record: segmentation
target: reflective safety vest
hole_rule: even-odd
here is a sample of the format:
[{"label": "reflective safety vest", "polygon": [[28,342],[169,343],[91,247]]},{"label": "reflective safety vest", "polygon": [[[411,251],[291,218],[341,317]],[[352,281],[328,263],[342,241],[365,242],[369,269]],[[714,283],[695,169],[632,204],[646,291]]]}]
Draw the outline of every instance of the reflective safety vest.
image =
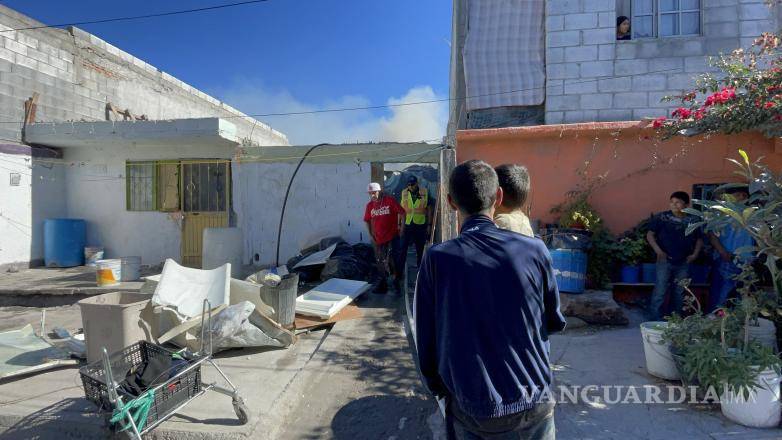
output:
[{"label": "reflective safety vest", "polygon": [[413,202],[411,193],[407,189],[403,190],[401,197],[401,206],[406,210],[405,224],[408,225],[412,223],[419,225],[422,225],[426,223],[426,215],[428,199],[427,195],[427,191],[424,187],[419,187],[419,199]]}]

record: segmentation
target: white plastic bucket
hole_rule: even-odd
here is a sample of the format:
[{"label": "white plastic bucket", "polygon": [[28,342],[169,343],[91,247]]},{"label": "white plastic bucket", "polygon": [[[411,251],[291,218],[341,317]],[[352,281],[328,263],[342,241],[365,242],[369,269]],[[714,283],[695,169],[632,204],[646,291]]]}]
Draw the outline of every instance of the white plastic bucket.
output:
[{"label": "white plastic bucket", "polygon": [[100,260],[96,262],[97,271],[96,272],[97,286],[110,286],[118,284],[121,282],[121,271],[122,265],[120,259],[109,259],[107,260]]},{"label": "white plastic bucket", "polygon": [[120,259],[121,261],[121,281],[137,281],[140,277],[141,257],[124,257]]},{"label": "white plastic bucket", "polygon": [[94,267],[96,266],[96,261],[103,260],[104,256],[104,248],[100,247],[85,247],[84,249],[85,263],[87,266]]},{"label": "white plastic bucket", "polygon": [[758,318],[757,326],[751,324],[748,327],[749,338],[755,340],[761,344],[770,348],[776,353],[777,349],[776,330],[773,321],[762,318]]},{"label": "white plastic bucket", "polygon": [[720,398],[721,411],[724,416],[732,421],[748,427],[759,428],[773,428],[779,425],[782,412],[782,405],[780,401],[780,376],[770,368],[758,374],[757,380],[759,387],[754,388],[745,400],[740,392],[735,393],[725,390]]},{"label": "white plastic bucket", "polygon": [[667,322],[661,321],[644,322],[640,325],[646,362],[646,368],[648,373],[657,377],[669,380],[681,380],[681,375],[677,368],[670,350],[669,343],[662,343],[662,329],[668,325]]}]

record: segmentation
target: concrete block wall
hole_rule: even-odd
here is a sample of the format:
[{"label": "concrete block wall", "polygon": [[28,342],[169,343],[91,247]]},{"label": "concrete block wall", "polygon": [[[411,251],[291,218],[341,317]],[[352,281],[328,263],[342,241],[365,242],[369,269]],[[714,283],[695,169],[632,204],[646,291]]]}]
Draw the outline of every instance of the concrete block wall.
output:
[{"label": "concrete block wall", "polygon": [[729,52],[739,47],[746,47],[763,32],[776,30],[779,26],[779,8],[771,9],[761,0],[702,0],[702,35],[697,37],[680,37],[615,41],[616,0],[548,0],[546,11],[546,124],[603,121],[636,120],[648,117],[669,116],[676,103],[661,102],[661,97],[679,94],[694,87],[694,77],[712,70],[707,61],[708,57]]},{"label": "concrete block wall", "polygon": [[74,27],[67,30],[47,28],[15,31],[11,29],[41,26],[42,24],[4,6],[0,7],[0,103],[0,139],[21,140],[20,124],[6,121],[23,121],[23,102],[35,92],[39,93],[36,121],[106,120],[106,104],[111,103],[118,108],[129,109],[136,115],[145,115],[150,119],[171,119],[216,116],[225,117],[236,124],[239,137],[247,144],[262,145],[289,145],[286,136],[267,125],[246,116],[241,112],[87,32]]}]

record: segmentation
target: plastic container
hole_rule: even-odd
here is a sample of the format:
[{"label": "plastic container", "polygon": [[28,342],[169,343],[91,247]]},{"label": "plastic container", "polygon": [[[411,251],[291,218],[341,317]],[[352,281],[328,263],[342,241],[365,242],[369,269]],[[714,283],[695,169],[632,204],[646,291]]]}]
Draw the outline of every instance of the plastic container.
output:
[{"label": "plastic container", "polygon": [[550,251],[552,258],[554,271],[560,292],[577,293],[583,293],[585,285],[587,262],[587,254],[581,251],[573,249],[558,249]]},{"label": "plastic container", "polygon": [[643,283],[652,284],[656,283],[656,278],[657,274],[656,263],[643,263],[641,266],[641,280]]},{"label": "plastic container", "polygon": [[727,418],[742,425],[754,428],[774,428],[779,425],[782,412],[782,405],[780,401],[780,376],[770,368],[759,373],[756,381],[759,386],[752,389],[746,399],[739,393],[734,393],[727,390],[720,396],[720,405],[722,414]]},{"label": "plastic container", "polygon": [[108,260],[100,260],[96,262],[96,279],[97,285],[101,287],[117,285],[121,282],[121,277],[122,261],[119,259],[110,259]]},{"label": "plastic container", "polygon": [[92,267],[96,267],[97,260],[104,260],[104,248],[100,247],[85,247],[84,250],[85,265]]},{"label": "plastic container", "polygon": [[274,309],[273,319],[285,328],[292,328],[295,320],[295,312],[299,278],[298,273],[292,273],[283,277],[279,285],[273,287],[265,285],[261,285],[260,294],[263,302]]},{"label": "plastic container", "polygon": [[668,324],[663,321],[653,321],[649,322],[645,322],[640,325],[646,362],[646,368],[648,373],[657,377],[669,380],[681,380],[681,375],[670,349],[670,344],[662,342],[662,331]]},{"label": "plastic container", "polygon": [[46,219],[44,222],[44,262],[47,267],[72,267],[84,265],[84,250],[86,243],[86,221],[79,219]]},{"label": "plastic container", "polygon": [[772,349],[776,354],[778,351],[776,333],[774,322],[764,318],[757,318],[757,325],[754,325],[751,321],[748,329],[749,337],[763,345]]},{"label": "plastic container", "polygon": [[129,281],[135,281],[140,279],[141,257],[124,257],[120,259],[121,261],[121,267],[120,280],[124,282]]},{"label": "plastic container", "polygon": [[87,348],[87,359],[89,363],[101,359],[101,350],[104,346],[109,353],[117,352],[141,340],[149,340],[140,321],[141,312],[151,300],[150,295],[128,292],[114,292],[87,298],[78,302],[80,307]]},{"label": "plastic container", "polygon": [[621,268],[621,275],[620,279],[622,283],[638,283],[640,279],[640,271],[641,267],[636,265],[637,266],[631,266],[623,265]]}]

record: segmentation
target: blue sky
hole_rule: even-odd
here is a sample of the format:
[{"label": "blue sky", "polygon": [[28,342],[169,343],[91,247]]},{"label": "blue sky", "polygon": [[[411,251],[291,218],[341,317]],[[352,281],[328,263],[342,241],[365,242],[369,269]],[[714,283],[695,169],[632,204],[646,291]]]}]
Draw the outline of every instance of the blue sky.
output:
[{"label": "blue sky", "polygon": [[[451,0],[271,0],[264,3],[240,6],[213,11],[134,21],[80,26],[86,30],[194,86],[248,113],[292,111],[347,105],[372,105],[447,97],[451,11]],[[447,104],[410,109],[352,112],[348,114],[296,117],[274,117],[263,120],[289,134],[292,142],[380,140],[379,136],[395,138],[381,140],[413,140],[417,136],[442,135]],[[229,3],[234,0],[207,0],[108,2],[104,0],[4,0],[2,4],[48,24],[152,13]],[[423,120],[427,126],[406,126]]]}]

